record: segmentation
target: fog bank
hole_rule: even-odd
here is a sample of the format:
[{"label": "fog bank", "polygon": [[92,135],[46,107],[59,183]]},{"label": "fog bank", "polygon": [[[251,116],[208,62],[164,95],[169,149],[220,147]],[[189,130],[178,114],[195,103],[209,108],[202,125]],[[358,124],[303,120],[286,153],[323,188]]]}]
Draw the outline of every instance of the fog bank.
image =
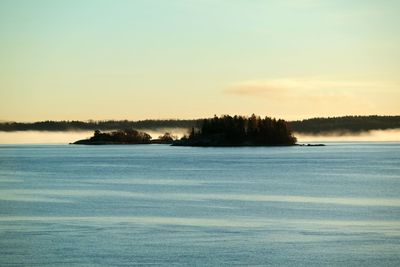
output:
[{"label": "fog bank", "polygon": [[319,135],[308,135],[296,133],[295,134],[299,142],[311,142],[316,141],[314,142],[333,141],[400,141],[400,129],[392,129],[390,130],[376,130],[365,132],[358,134],[350,133],[346,134],[340,133],[334,133]]},{"label": "fog bank", "polygon": [[[66,144],[74,142],[78,140],[89,138],[93,135],[93,131],[64,131],[60,132],[46,131],[26,131],[4,132],[0,132],[0,144]],[[178,128],[172,129],[161,129],[157,131],[153,130],[138,130],[147,133],[151,135],[153,139],[157,138],[167,132],[171,133],[179,138],[188,132],[186,129]]]},{"label": "fog bank", "polygon": [[[57,132],[35,131],[18,131],[16,132],[0,132],[0,144],[67,144],[82,139],[86,139],[93,135],[93,131],[73,131]],[[318,135],[307,135],[295,133],[299,143],[306,142],[342,141],[400,141],[400,129],[396,129],[394,130],[376,130],[359,134],[349,134],[345,135],[341,134]],[[171,129],[161,129],[157,131],[153,130],[139,130],[150,134],[154,139],[166,132],[169,132],[179,138],[188,133],[187,129],[177,128]]]}]

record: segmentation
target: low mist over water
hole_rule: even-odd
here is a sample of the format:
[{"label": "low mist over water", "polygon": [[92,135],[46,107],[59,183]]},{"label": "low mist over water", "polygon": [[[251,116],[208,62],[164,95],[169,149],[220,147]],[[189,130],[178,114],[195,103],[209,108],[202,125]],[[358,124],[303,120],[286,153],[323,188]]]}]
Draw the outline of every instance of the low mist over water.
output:
[{"label": "low mist over water", "polygon": [[314,141],[318,142],[329,141],[400,141],[400,129],[394,129],[390,130],[376,130],[364,132],[358,134],[350,133],[346,134],[340,133],[335,133],[320,135],[311,135],[295,134],[299,142],[307,142]]},{"label": "low mist over water", "polygon": [[[26,131],[4,132],[0,132],[0,144],[60,144],[71,143],[81,139],[86,139],[93,135],[93,131],[64,131],[60,132],[46,131]],[[186,129],[173,128],[175,129],[162,129],[158,131],[152,130],[139,130],[147,133],[151,135],[153,139],[158,137],[166,132],[172,133],[176,137],[180,138],[188,132]]]},{"label": "low mist over water", "polygon": [[63,132],[29,131],[18,131],[14,132],[0,132],[0,143],[3,144],[61,144],[70,143],[80,139],[83,139],[91,136],[94,133],[91,131],[69,131]]},{"label": "low mist over water", "polygon": [[[0,144],[60,144],[71,143],[78,140],[87,138],[93,135],[93,131],[65,131],[61,132],[39,131],[18,131],[14,132],[0,132]],[[356,134],[351,133],[343,135],[342,133],[338,134],[334,133],[327,135],[328,134],[320,135],[306,135],[295,133],[299,143],[306,142],[340,141],[400,141],[400,129],[395,129],[393,130],[377,130]],[[157,138],[167,132],[171,133],[179,138],[188,133],[188,129],[176,128],[171,129],[161,129],[157,131],[153,130],[140,130],[149,133],[153,138]]]}]

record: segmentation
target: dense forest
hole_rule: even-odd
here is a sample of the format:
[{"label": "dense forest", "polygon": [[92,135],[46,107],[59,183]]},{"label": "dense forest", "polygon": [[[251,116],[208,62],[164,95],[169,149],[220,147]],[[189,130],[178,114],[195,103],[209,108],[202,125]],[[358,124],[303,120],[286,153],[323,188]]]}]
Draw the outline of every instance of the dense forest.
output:
[{"label": "dense forest", "polygon": [[[158,130],[175,128],[188,129],[193,127],[198,128],[202,124],[203,119],[191,120],[181,120],[176,119],[172,120],[149,120],[131,121],[127,120],[87,121],[45,121],[28,123],[16,122],[0,122],[0,131],[26,131],[30,130],[41,131],[65,131],[88,130],[93,131],[97,129],[103,131],[110,131],[120,129]],[[290,127],[294,132],[306,134],[352,133],[358,133],[373,130],[380,130],[400,128],[400,116],[353,116],[322,118],[317,118],[295,121],[288,121]]]},{"label": "dense forest", "polygon": [[0,123],[0,131],[28,131],[32,130],[37,131],[77,131],[86,130],[95,131],[93,130],[110,131],[120,129],[140,129],[155,130],[171,128],[178,128],[189,129],[192,127],[197,127],[200,120],[185,120],[172,119],[168,120],[141,120],[137,121],[121,120],[114,120],[96,121],[92,120],[86,121],[45,121],[28,123],[14,122],[4,122]]},{"label": "dense forest", "polygon": [[171,144],[178,138],[168,133],[168,132],[161,136],[157,139],[153,139],[150,135],[144,132],[140,132],[136,130],[130,129],[122,130],[108,132],[102,132],[99,130],[95,130],[93,136],[87,139],[79,140],[71,144],[86,145],[99,145],[122,144]]},{"label": "dense forest", "polygon": [[214,118],[203,120],[201,126],[197,129],[193,127],[189,135],[174,143],[174,145],[189,146],[260,146],[283,145],[294,145],[296,141],[285,121],[280,119],[278,120],[267,117],[261,118],[253,114],[251,117],[225,115],[220,117],[214,116]]}]

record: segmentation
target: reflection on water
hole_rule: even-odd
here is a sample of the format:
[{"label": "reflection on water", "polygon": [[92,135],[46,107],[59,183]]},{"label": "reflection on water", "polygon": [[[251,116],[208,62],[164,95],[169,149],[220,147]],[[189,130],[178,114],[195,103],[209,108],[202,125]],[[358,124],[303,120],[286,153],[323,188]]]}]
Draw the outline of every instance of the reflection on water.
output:
[{"label": "reflection on water", "polygon": [[[258,228],[262,227],[277,228],[291,228],[302,229],[312,227],[316,233],[317,229],[330,228],[331,230],[336,229],[348,230],[352,227],[357,228],[357,232],[370,232],[371,230],[389,235],[400,236],[400,221],[366,221],[310,220],[281,220],[245,218],[216,219],[194,218],[162,217],[141,217],[137,216],[123,217],[116,216],[108,217],[101,216],[87,217],[75,217],[71,216],[67,217],[58,216],[54,217],[48,216],[4,216],[0,218],[0,222],[35,221],[45,223],[50,223],[65,222],[87,224],[108,224],[110,225],[124,223],[154,225],[179,225],[205,227],[226,227],[249,228]],[[393,232],[388,232],[389,228]]]},{"label": "reflection on water", "polygon": [[[16,190],[0,190],[0,200],[4,200],[25,201],[29,202],[33,201],[46,202],[63,202],[63,198],[67,197],[72,201],[74,196],[85,197],[102,197],[129,198],[134,198],[142,200],[152,199],[157,200],[192,201],[204,201],[208,200],[227,201],[272,202],[279,202],[319,204],[345,205],[358,206],[377,206],[400,207],[400,198],[342,198],[305,196],[283,195],[234,194],[228,194],[222,193],[216,194],[200,193],[202,194],[190,193],[150,193],[123,191],[105,190],[64,190],[54,189],[50,190],[38,189],[18,189]],[[137,184],[158,185],[178,185],[173,182],[169,183],[168,181],[162,182],[159,180],[154,183],[139,183]],[[200,185],[200,183],[189,183],[185,181],[179,185]],[[121,183],[124,184],[132,184],[130,183]]]},{"label": "reflection on water", "polygon": [[324,147],[219,148],[194,148],[157,145],[119,146],[9,145],[0,146],[0,237],[0,266],[94,266],[171,265],[190,266],[219,265],[298,266],[398,266],[400,262],[400,166],[399,143],[330,143]]}]

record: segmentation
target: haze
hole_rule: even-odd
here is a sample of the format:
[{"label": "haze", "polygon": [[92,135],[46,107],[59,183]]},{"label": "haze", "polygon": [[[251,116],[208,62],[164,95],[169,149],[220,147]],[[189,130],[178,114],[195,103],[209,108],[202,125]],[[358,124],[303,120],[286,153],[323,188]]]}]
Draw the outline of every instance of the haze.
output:
[{"label": "haze", "polygon": [[[20,131],[18,132],[0,132],[0,144],[64,144],[69,143],[92,136],[93,132],[91,131],[78,131],[56,132],[34,131]],[[335,142],[360,141],[391,142],[400,141],[400,130],[396,129],[397,130],[379,130],[367,132],[359,134],[337,135],[309,135],[295,134],[299,142],[299,143],[308,142],[328,142],[332,141]],[[183,129],[164,129],[159,131],[144,131],[150,134],[154,139],[168,131],[179,137],[181,137],[188,132]]]}]

